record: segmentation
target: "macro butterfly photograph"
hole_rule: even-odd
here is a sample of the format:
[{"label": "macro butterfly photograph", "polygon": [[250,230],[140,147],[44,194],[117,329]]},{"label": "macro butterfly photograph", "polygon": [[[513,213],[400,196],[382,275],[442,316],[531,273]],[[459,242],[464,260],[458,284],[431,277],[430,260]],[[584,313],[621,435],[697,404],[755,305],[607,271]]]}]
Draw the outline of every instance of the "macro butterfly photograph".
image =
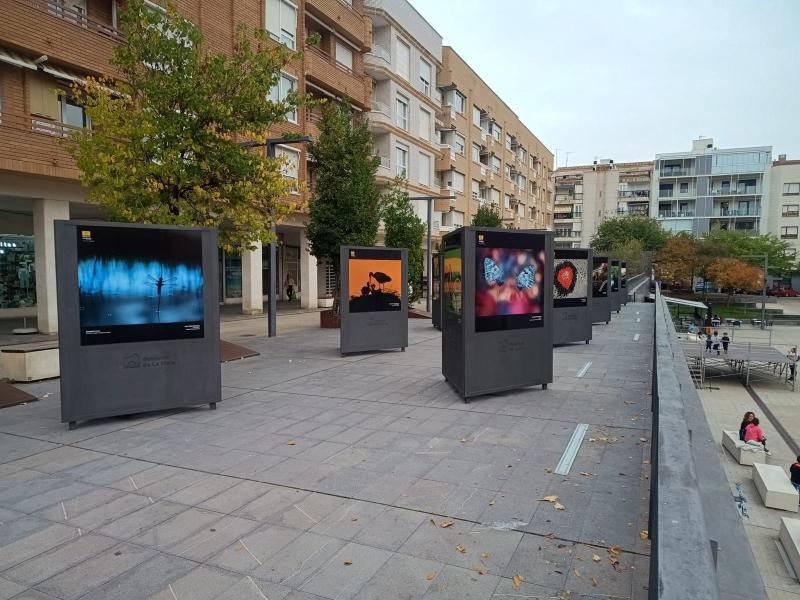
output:
[{"label": "macro butterfly photograph", "polygon": [[476,283],[476,304],[475,309],[477,317],[508,315],[541,315],[544,298],[543,283],[545,252],[541,250],[506,248],[477,247],[476,252],[477,272]]}]

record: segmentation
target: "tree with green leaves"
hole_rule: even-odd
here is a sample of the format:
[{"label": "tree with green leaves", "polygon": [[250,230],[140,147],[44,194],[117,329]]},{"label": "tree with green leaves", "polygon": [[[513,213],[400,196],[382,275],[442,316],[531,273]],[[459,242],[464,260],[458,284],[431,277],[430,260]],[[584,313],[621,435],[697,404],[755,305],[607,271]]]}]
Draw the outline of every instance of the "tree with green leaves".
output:
[{"label": "tree with green leaves", "polygon": [[597,252],[609,252],[614,248],[619,248],[631,240],[638,240],[642,245],[642,249],[646,251],[660,250],[669,238],[669,234],[663,229],[657,220],[647,216],[639,215],[625,215],[604,220],[598,227],[597,232],[593,237],[590,245]]},{"label": "tree with green leaves", "polygon": [[[320,136],[307,147],[314,161],[315,184],[309,204],[309,219],[307,230],[311,253],[317,258],[330,264],[335,272],[338,288],[339,282],[339,255],[341,246],[373,246],[376,242],[380,219],[380,195],[375,178],[379,163],[373,144],[373,139],[366,120],[360,116],[355,116],[348,102],[344,100],[324,105],[319,126]],[[338,293],[334,303],[334,310],[338,311]]]},{"label": "tree with green leaves", "polygon": [[120,80],[92,79],[73,87],[76,100],[85,107],[93,128],[74,133],[66,142],[67,151],[75,158],[88,193],[87,199],[108,209],[110,217],[120,221],[218,227],[222,247],[235,250],[259,240],[272,241],[271,227],[291,210],[286,198],[292,182],[282,175],[282,160],[266,158],[263,148],[246,149],[241,140],[263,143],[275,125],[286,121],[304,100],[291,92],[285,99],[270,98],[267,92],[277,86],[282,67],[296,55],[284,46],[269,43],[264,32],[238,28],[233,53],[217,53],[206,46],[200,29],[169,7],[166,14],[150,9],[143,0],[131,0],[119,16],[120,37],[111,62],[120,76]]},{"label": "tree with green leaves", "polygon": [[502,227],[502,218],[497,208],[493,204],[481,202],[479,205],[478,209],[472,217],[471,225],[479,227]]},{"label": "tree with green leaves", "polygon": [[789,244],[785,241],[772,234],[754,236],[731,230],[713,230],[706,235],[702,242],[707,245],[713,245],[721,249],[717,255],[733,257],[763,269],[764,261],[763,255],[767,255],[768,261],[769,273],[775,276],[785,277],[797,271],[798,267],[797,260],[788,254]]},{"label": "tree with green leaves", "polygon": [[609,250],[608,253],[613,259],[619,259],[626,262],[627,273],[630,275],[641,273],[643,266],[643,245],[641,241],[637,239],[631,239],[626,242]]},{"label": "tree with green leaves", "polygon": [[426,233],[426,224],[416,215],[410,202],[408,193],[402,188],[402,180],[396,180],[382,197],[382,209],[381,213],[384,224],[385,234],[385,246],[392,248],[408,248],[408,268],[409,304],[413,304],[421,298],[423,292],[424,254],[422,246]]}]

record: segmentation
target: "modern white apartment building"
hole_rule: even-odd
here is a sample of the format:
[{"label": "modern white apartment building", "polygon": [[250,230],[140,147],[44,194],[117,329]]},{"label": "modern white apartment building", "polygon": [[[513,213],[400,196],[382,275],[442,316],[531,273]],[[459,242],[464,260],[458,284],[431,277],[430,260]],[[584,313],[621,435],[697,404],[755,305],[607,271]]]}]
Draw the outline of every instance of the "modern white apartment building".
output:
[{"label": "modern white apartment building", "polygon": [[766,233],[768,218],[768,199],[772,146],[723,149],[715,148],[712,138],[701,138],[693,141],[691,151],[656,155],[651,192],[653,199],[650,205],[650,215],[660,221],[665,229],[674,232],[685,231],[699,237],[713,229],[727,229],[755,235]]},{"label": "modern white apartment building", "polygon": [[800,160],[787,160],[785,155],[779,155],[778,159],[772,163],[769,192],[770,206],[768,221],[769,232],[774,234],[790,245],[790,254],[797,257],[800,246],[799,232],[800,228]]},{"label": "modern white apartment building", "polygon": [[555,246],[564,248],[588,246],[603,219],[630,214],[648,215],[649,211],[653,162],[616,163],[609,159],[602,159],[593,164],[559,168],[553,174],[553,183],[555,187],[555,207],[554,212]]}]

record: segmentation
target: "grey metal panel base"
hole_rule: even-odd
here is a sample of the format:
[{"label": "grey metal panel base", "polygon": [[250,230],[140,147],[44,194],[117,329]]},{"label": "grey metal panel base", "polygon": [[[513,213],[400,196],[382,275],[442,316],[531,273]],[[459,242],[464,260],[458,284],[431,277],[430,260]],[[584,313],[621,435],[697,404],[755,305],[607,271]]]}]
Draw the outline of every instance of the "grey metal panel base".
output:
[{"label": "grey metal panel base", "polygon": [[221,399],[221,374],[219,345],[218,256],[217,231],[210,229],[200,229],[202,240],[204,323],[204,338],[123,343],[81,346],[77,268],[77,231],[79,227],[149,227],[155,229],[186,230],[190,228],[90,221],[55,221],[55,229],[61,401],[61,419],[73,428],[76,422],[113,416],[205,404],[214,408]]},{"label": "grey metal panel base", "polygon": [[440,297],[432,299],[432,325],[437,329],[441,329],[441,315],[442,305]]},{"label": "grey metal panel base", "polygon": [[553,309],[553,319],[554,323],[553,340],[554,345],[565,344],[576,342],[584,342],[588,343],[592,338],[592,310],[591,306],[586,306],[582,307],[565,307],[561,308],[557,307]]},{"label": "grey metal panel base", "polygon": [[611,299],[606,295],[605,297],[592,297],[591,314],[591,320],[593,324],[600,323],[609,323],[611,319]]},{"label": "grey metal panel base", "polygon": [[[406,249],[347,247],[340,247],[341,275],[341,294],[340,311],[341,317],[340,340],[340,353],[345,354],[359,352],[399,349],[404,350],[408,345],[408,253]],[[350,313],[348,292],[349,284],[349,250],[371,250],[400,252],[402,262],[400,287],[402,291],[401,310]]]},{"label": "grey metal panel base", "polygon": [[[462,295],[460,316],[444,310],[442,314],[442,371],[445,378],[466,401],[472,397],[535,385],[545,386],[553,380],[553,362],[552,343],[553,321],[552,305],[553,299],[552,273],[553,269],[553,232],[529,232],[499,229],[464,227],[443,237],[441,257],[442,262],[449,246],[460,245],[462,254]],[[543,281],[543,327],[475,332],[476,254],[476,233],[489,231],[526,235],[544,236],[545,255]],[[441,273],[445,274],[443,261]]]}]

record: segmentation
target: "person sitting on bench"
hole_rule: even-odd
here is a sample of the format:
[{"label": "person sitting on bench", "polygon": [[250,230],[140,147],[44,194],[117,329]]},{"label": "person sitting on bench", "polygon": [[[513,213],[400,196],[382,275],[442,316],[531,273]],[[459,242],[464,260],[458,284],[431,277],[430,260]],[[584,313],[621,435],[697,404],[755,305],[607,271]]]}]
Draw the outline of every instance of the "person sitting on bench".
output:
[{"label": "person sitting on bench", "polygon": [[754,418],[750,424],[746,426],[745,435],[745,440],[746,444],[756,446],[762,445],[765,453],[770,454],[766,447],[766,439],[760,427],[760,422],[758,418]]}]

